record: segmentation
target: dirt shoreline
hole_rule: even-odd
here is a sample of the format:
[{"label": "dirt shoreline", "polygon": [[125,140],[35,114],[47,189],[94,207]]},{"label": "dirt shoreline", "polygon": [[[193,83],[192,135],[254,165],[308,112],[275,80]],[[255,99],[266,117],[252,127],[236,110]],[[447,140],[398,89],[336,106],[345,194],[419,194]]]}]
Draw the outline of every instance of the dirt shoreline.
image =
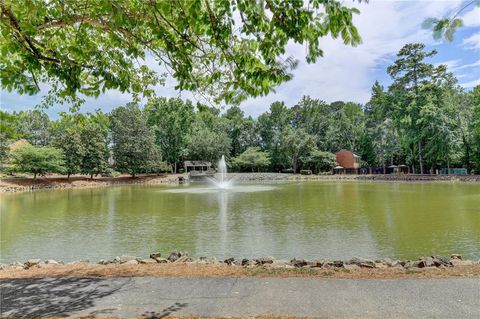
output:
[{"label": "dirt shoreline", "polygon": [[[183,316],[181,317],[173,316],[164,317],[164,318],[173,319],[311,319],[307,317],[278,316],[274,315],[271,316],[267,315],[256,316],[252,317],[253,316],[233,317],[219,317],[189,316]],[[102,315],[92,314],[94,315],[78,316],[68,316],[68,318],[73,319],[131,319],[136,317],[115,317],[106,315]],[[65,319],[65,317],[47,316],[35,316],[34,318],[41,319],[39,318],[58,319]],[[157,319],[155,318],[151,318],[147,316],[142,316],[138,319]],[[23,318],[25,317],[9,317],[10,319]]]},{"label": "dirt shoreline", "polygon": [[57,277],[188,277],[278,277],[282,278],[293,277],[308,277],[342,279],[391,279],[414,278],[436,278],[459,277],[480,277],[480,264],[440,268],[432,267],[410,269],[398,268],[361,268],[349,269],[337,267],[323,268],[277,268],[266,265],[246,267],[222,264],[207,264],[195,263],[173,264],[122,264],[100,265],[88,263],[77,263],[62,265],[51,265],[47,267],[36,267],[23,270],[15,269],[5,269],[0,272],[0,279],[34,278]]},{"label": "dirt shoreline", "polygon": [[50,176],[36,179],[23,177],[17,178],[13,177],[0,179],[0,193],[19,192],[24,192],[48,189],[60,189],[83,188],[104,187],[111,186],[135,184],[174,184],[178,183],[178,178],[184,175],[178,174],[173,174],[149,175],[145,174],[133,178],[127,175],[124,175],[116,177],[96,177],[92,179],[85,176],[75,176],[68,179],[63,176]]},{"label": "dirt shoreline", "polygon": [[[64,176],[49,176],[35,179],[27,177],[12,177],[0,179],[0,193],[24,192],[47,189],[60,189],[83,188],[102,187],[122,185],[141,184],[149,185],[162,184],[178,184],[179,178],[186,179],[189,177],[183,174],[166,174],[154,175],[144,174],[133,178],[127,175],[123,175],[116,177],[96,177],[92,179],[86,176],[75,176],[68,179]],[[276,173],[229,173],[228,175],[239,182],[264,182],[287,181],[370,181],[393,182],[461,182],[480,183],[480,175],[451,176],[441,175],[420,175],[416,174],[400,175],[307,175]]]},{"label": "dirt shoreline", "polygon": [[[254,316],[232,317],[219,317],[189,316],[183,316],[181,317],[173,316],[164,317],[164,318],[173,319],[311,319],[307,317],[278,316],[272,315],[273,316],[268,315]],[[74,319],[132,319],[132,317],[114,317],[106,315],[100,315],[94,314],[96,315],[78,316],[70,316],[67,318]],[[38,319],[40,318],[57,319],[63,319],[66,317],[55,317],[49,316],[41,317],[34,317]],[[138,319],[157,319],[155,318],[151,318],[147,316],[142,316]],[[25,318],[23,317],[10,317],[10,319],[15,318]]]}]

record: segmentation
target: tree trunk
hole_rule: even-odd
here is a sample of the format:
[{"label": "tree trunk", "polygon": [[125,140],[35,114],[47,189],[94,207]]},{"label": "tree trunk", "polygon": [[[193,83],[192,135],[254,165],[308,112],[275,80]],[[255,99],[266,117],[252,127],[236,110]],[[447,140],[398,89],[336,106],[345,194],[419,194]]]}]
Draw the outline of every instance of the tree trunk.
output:
[{"label": "tree trunk", "polygon": [[68,173],[67,174],[67,180],[69,180],[70,179],[70,175],[72,174]]},{"label": "tree trunk", "polygon": [[93,179],[93,175],[95,174],[90,174],[90,179]]},{"label": "tree trunk", "polygon": [[386,172],[386,167],[384,155],[384,148],[382,144],[381,153],[381,157],[383,169],[383,173],[385,176]]},{"label": "tree trunk", "polygon": [[420,140],[418,143],[419,160],[420,172],[420,174],[424,174],[423,164],[422,149],[422,144]]},{"label": "tree trunk", "polygon": [[34,173],[34,179],[38,178],[37,177],[37,173]]},{"label": "tree trunk", "polygon": [[177,162],[175,162],[174,165],[174,172],[176,175],[177,171]]},{"label": "tree trunk", "polygon": [[[470,147],[467,145],[466,144],[465,150],[465,157],[464,161],[466,165],[465,165],[467,169],[469,175],[471,171],[470,151]],[[464,146],[466,143],[464,141]]]}]

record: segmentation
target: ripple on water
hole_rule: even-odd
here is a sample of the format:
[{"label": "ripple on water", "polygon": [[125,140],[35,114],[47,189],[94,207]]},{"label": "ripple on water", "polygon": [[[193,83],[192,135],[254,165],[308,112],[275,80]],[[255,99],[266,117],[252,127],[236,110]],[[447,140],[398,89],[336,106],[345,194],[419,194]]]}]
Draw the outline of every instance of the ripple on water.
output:
[{"label": "ripple on water", "polygon": [[221,192],[230,193],[242,193],[251,192],[270,191],[275,189],[275,186],[267,185],[239,185],[237,186],[233,186],[228,188],[208,187],[195,187],[175,188],[160,190],[160,192],[175,193],[191,193],[195,194],[208,193],[217,193]]}]

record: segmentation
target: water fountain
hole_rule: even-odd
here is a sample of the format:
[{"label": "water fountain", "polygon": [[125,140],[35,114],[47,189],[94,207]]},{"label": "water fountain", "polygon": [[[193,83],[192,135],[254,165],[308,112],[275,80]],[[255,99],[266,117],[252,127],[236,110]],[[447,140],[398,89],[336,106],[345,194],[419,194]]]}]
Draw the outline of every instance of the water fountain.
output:
[{"label": "water fountain", "polygon": [[230,188],[233,180],[231,179],[227,179],[227,167],[224,155],[222,155],[222,156],[218,163],[218,173],[217,173],[215,178],[209,178],[209,181],[217,188],[222,189],[226,189]]},{"label": "water fountain", "polygon": [[218,168],[220,176],[220,183],[224,183],[226,180],[227,169],[224,155],[223,154],[219,162],[218,163]]},{"label": "water fountain", "polygon": [[227,167],[224,154],[223,154],[217,164],[217,172],[214,177],[206,177],[209,187],[201,183],[190,183],[181,187],[162,190],[163,192],[176,193],[217,193],[221,195],[226,192],[231,193],[240,193],[264,191],[268,191],[276,188],[272,185],[254,185],[250,184],[234,185],[234,178],[229,178],[227,175]]}]

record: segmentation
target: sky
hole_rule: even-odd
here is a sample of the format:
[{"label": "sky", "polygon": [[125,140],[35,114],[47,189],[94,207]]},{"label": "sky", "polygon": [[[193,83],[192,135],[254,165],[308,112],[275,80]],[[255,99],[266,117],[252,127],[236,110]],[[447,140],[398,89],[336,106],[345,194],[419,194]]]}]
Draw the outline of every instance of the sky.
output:
[{"label": "sky", "polygon": [[[372,85],[377,80],[386,87],[392,82],[385,70],[395,60],[397,52],[407,43],[418,42],[426,43],[428,49],[435,49],[439,53],[429,61],[434,64],[446,64],[457,78],[460,85],[468,89],[480,84],[480,7],[471,6],[460,15],[464,22],[464,27],[458,30],[453,42],[435,41],[432,37],[432,32],[421,28],[422,21],[430,17],[449,17],[470,1],[436,0],[370,0],[368,4],[344,0],[345,5],[356,6],[362,12],[354,17],[354,23],[358,28],[363,40],[362,44],[356,47],[345,46],[341,41],[323,37],[320,42],[325,55],[312,65],[304,61],[305,47],[300,45],[288,45],[286,54],[300,60],[299,66],[293,71],[294,79],[277,87],[275,91],[264,97],[250,98],[239,105],[246,115],[256,117],[267,110],[273,101],[283,101],[289,106],[295,105],[304,95],[330,102],[339,100],[365,103],[369,100]],[[109,91],[96,98],[88,98],[80,110],[85,112],[100,109],[107,112],[132,100],[130,96],[116,91]],[[1,90],[0,109],[8,111],[31,109],[40,102],[42,95],[27,96]],[[156,93],[160,96],[187,98],[196,101],[195,93],[174,91],[175,80],[168,79],[165,85],[156,88]],[[59,111],[68,111],[68,105],[55,105],[46,110],[50,116],[55,117]]]}]

